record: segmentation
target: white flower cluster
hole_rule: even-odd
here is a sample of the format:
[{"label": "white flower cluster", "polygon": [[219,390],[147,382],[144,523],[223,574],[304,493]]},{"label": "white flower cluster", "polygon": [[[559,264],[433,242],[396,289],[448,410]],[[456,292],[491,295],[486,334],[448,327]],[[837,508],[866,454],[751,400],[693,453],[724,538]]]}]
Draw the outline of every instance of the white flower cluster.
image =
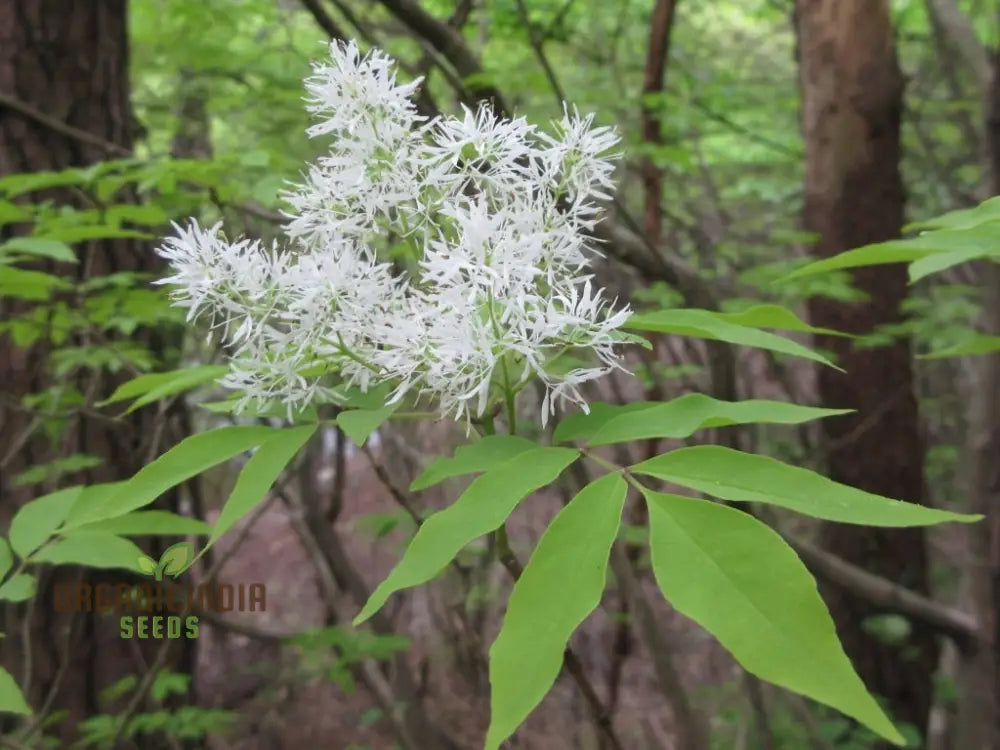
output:
[{"label": "white flower cluster", "polygon": [[[317,118],[308,135],[334,137],[331,151],[311,165],[303,184],[284,196],[292,208],[286,228],[290,249],[269,249],[256,240],[226,241],[218,226],[182,228],[157,251],[170,262],[175,274],[158,282],[173,285],[176,304],[189,308],[189,321],[206,312],[234,351],[231,372],[220,382],[242,393],[239,408],[281,400],[291,410],[318,399],[337,401],[337,387],[392,385],[390,403],[408,394],[429,399],[442,415],[470,419],[538,377],[546,385],[542,423],[563,398],[587,407],[576,386],[622,366],[614,349],[630,311],[609,309],[585,272],[590,250],[585,234],[599,221],[597,199],[606,198],[612,184],[612,157],[601,156],[619,140],[613,131],[567,110],[552,136],[538,131],[523,119],[500,120],[486,107],[458,118],[421,118],[410,98],[420,83],[397,84],[392,60],[377,50],[363,56],[354,42],[331,45],[332,63],[317,64],[306,82],[308,108]],[[597,356],[597,367],[566,370],[565,355],[583,350]]]}]

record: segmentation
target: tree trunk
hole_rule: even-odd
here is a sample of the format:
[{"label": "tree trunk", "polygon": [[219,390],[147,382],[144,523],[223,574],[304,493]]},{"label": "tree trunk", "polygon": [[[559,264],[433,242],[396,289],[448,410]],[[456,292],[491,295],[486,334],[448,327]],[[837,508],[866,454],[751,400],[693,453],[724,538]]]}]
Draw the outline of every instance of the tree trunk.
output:
[{"label": "tree trunk", "polygon": [[[903,82],[896,57],[889,0],[796,0],[796,18],[804,135],[806,144],[805,227],[819,236],[813,251],[817,257],[828,257],[852,248],[897,237],[902,226],[904,195],[899,166]],[[844,338],[819,337],[816,344],[835,354],[844,374],[825,367],[819,373],[818,386],[824,406],[856,409],[855,414],[823,421],[829,475],[834,479],[875,493],[923,503],[923,457],[908,340],[899,339],[878,348],[861,347]],[[914,725],[923,735],[932,699],[932,679],[939,650],[934,635],[916,628],[904,646],[887,646],[863,630],[862,620],[875,612],[843,590],[831,589],[824,592],[846,650],[869,689],[887,699],[893,719]],[[924,594],[928,591],[928,569],[924,535],[920,529],[888,530],[829,524],[823,528],[824,545],[842,558]],[[883,325],[898,322],[907,282],[905,266],[898,265],[857,270],[853,283],[870,297],[865,303],[846,303],[820,297],[809,300],[812,324],[864,335]]]},{"label": "tree trunk", "polygon": [[[133,121],[129,97],[129,66],[126,0],[3,0],[0,11],[0,175],[66,169],[131,154]],[[43,572],[33,607],[8,607],[0,646],[3,662],[19,681],[25,682],[25,654],[31,654],[27,696],[36,711],[50,697],[49,711],[67,711],[57,730],[67,744],[81,719],[109,709],[98,701],[99,692],[128,674],[143,674],[159,650],[160,642],[139,643],[120,639],[117,619],[85,614],[71,618],[54,612],[48,587],[52,582],[85,576],[92,582],[124,578],[62,568]],[[101,467],[62,478],[62,485],[122,480],[135,473],[152,457],[164,451],[170,434],[149,410],[120,421],[81,415],[71,420],[55,448],[32,424],[35,415],[19,406],[23,395],[41,391],[53,383],[47,365],[52,346],[44,341],[23,350],[5,335],[0,339],[0,462],[0,515],[7,521],[18,507],[38,493],[14,486],[12,479],[25,468],[47,462],[59,454],[88,453],[104,459]],[[159,261],[147,245],[133,240],[97,240],[77,245],[78,265],[41,268],[65,271],[76,281],[120,271],[156,271]],[[103,373],[74,374],[67,381],[94,401],[108,394],[118,381]],[[194,642],[174,642],[166,666],[176,671],[188,671]],[[57,204],[84,205],[72,191],[52,190],[24,197],[30,202],[50,200]],[[139,331],[132,337],[159,355],[166,343],[151,331]],[[0,320],[24,311],[26,305],[0,299]],[[0,239],[29,228],[10,225],[0,228]],[[109,202],[128,202],[132,197],[123,191]],[[86,343],[114,346],[114,342],[90,341]],[[30,626],[22,628],[25,617],[31,617]]]},{"label": "tree trunk", "polygon": [[[955,747],[1000,747],[1000,616],[1000,467],[1000,353],[975,358],[975,378],[971,392],[966,451],[968,511],[985,515],[986,520],[966,529],[970,559],[965,571],[962,595],[983,625],[984,642],[977,653],[962,661],[957,681],[958,705]],[[988,157],[988,174],[991,195],[1000,195],[1000,51],[991,54],[992,76],[984,99],[985,139]],[[991,262],[982,262],[976,273],[982,293],[982,308],[978,331],[1000,336],[1000,266]]]}]

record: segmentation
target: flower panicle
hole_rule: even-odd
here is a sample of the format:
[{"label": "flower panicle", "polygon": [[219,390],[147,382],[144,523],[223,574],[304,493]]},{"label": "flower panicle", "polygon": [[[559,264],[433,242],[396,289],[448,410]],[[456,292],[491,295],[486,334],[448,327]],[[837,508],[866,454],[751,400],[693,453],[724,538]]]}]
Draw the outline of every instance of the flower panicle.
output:
[{"label": "flower panicle", "polygon": [[[330,45],[330,60],[315,64],[306,82],[306,107],[315,119],[306,134],[331,137],[330,151],[310,165],[303,182],[282,194],[288,206],[284,250],[247,239],[226,240],[219,225],[179,224],[158,250],[173,272],[156,283],[171,285],[174,304],[187,308],[189,321],[205,314],[233,349],[232,368],[221,384],[241,393],[241,408],[281,400],[291,410],[337,395],[327,384],[331,373],[344,385],[367,388],[389,383],[393,402],[408,395],[433,402],[440,414],[470,421],[482,416],[505,391],[518,391],[536,377],[546,386],[541,415],[544,424],[561,401],[587,406],[578,386],[621,368],[615,332],[629,316],[628,308],[614,309],[585,272],[591,258],[600,255],[587,235],[600,219],[600,202],[612,195],[617,134],[567,106],[548,134],[521,118],[500,118],[487,107],[429,120],[419,115],[413,99],[421,81],[397,82],[394,61],[378,49],[363,54],[354,41]],[[599,364],[567,371],[554,365],[567,350],[590,352]]]}]

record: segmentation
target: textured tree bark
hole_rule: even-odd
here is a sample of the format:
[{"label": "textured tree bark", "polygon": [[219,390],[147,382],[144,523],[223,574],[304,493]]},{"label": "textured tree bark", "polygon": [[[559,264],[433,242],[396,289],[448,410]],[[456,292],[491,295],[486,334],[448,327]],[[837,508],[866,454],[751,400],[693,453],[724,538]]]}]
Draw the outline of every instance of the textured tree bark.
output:
[{"label": "textured tree bark", "polygon": [[[812,252],[824,258],[859,246],[899,236],[903,218],[904,193],[899,168],[903,83],[896,56],[888,0],[796,0],[796,19],[806,159],[804,222],[807,229],[820,235]],[[899,339],[878,348],[861,348],[842,338],[820,337],[816,344],[834,353],[845,374],[824,367],[819,374],[819,389],[824,405],[856,409],[858,413],[824,421],[829,473],[833,479],[876,493],[916,502],[923,502],[923,457],[908,341]],[[824,592],[846,650],[869,689],[887,699],[894,719],[912,724],[924,733],[932,696],[932,679],[939,649],[933,634],[916,627],[903,648],[886,646],[862,630],[861,623],[873,610],[843,590],[829,588]],[[886,530],[828,525],[823,530],[823,544],[838,556],[920,593],[928,592],[928,569],[924,535],[921,530]],[[853,283],[870,297],[864,303],[845,303],[817,297],[809,302],[813,324],[860,335],[900,320],[900,305],[906,294],[906,267],[900,265],[857,270]]]},{"label": "textured tree bark", "polygon": [[[984,626],[986,641],[978,652],[961,663],[957,679],[958,707],[954,747],[1000,747],[1000,581],[1000,397],[1000,353],[975,358],[975,379],[969,400],[968,437],[966,448],[966,473],[968,510],[985,515],[986,520],[967,529],[970,562],[965,571],[962,594]],[[1000,196],[1000,51],[989,55],[992,74],[984,99],[985,126],[990,194]],[[976,270],[982,294],[982,306],[978,331],[1000,336],[1000,265],[984,261]]]},{"label": "textured tree bark", "polygon": [[[0,10],[0,175],[82,166],[131,153],[133,121],[129,97],[127,0],[4,0]],[[43,574],[34,606],[7,609],[0,648],[4,663],[19,681],[30,672],[29,700],[37,710],[49,696],[54,698],[48,710],[69,712],[60,726],[61,741],[68,744],[78,720],[110,708],[98,702],[99,692],[128,673],[142,673],[161,644],[124,641],[119,636],[117,619],[88,614],[72,618],[55,613],[48,587],[55,581],[86,576],[92,584],[104,580],[122,581],[122,577],[62,568]],[[66,484],[113,481],[127,478],[164,447],[169,436],[149,410],[118,422],[84,415],[71,424],[56,449],[31,427],[33,416],[17,407],[23,395],[44,389],[52,381],[45,367],[50,348],[43,343],[21,350],[7,337],[0,338],[0,458],[0,516],[7,522],[15,510],[37,493],[13,486],[12,479],[27,467],[43,463],[60,453],[90,453],[104,458],[104,465],[63,479]],[[155,271],[159,261],[147,245],[131,240],[99,240],[77,245],[78,265],[51,267],[81,280],[117,271]],[[107,378],[73,378],[71,385],[98,398],[109,393],[117,381]],[[174,643],[166,666],[176,671],[188,671],[194,642]],[[47,199],[63,204],[80,202],[71,191],[51,191],[24,197],[31,202]],[[166,343],[153,331],[140,331],[135,337],[160,354]],[[0,320],[24,308],[0,299]],[[23,226],[0,227],[0,238],[26,230]],[[123,193],[112,200],[127,203],[132,196]],[[30,614],[30,627],[21,627]]]}]

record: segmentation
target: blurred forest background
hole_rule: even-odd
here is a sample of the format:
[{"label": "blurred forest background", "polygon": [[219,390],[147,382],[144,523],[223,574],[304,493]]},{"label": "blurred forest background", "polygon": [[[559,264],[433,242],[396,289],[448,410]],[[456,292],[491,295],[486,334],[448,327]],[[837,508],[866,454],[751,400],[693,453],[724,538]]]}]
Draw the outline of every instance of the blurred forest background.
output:
[{"label": "blurred forest background", "polygon": [[[167,393],[124,415],[121,404],[102,405],[117,385],[137,375],[226,360],[150,282],[163,270],[151,249],[177,219],[224,220],[230,235],[279,238],[283,218],[277,194],[326,144],[306,138],[302,80],[331,39],[353,39],[397,57],[405,77],[426,76],[418,103],[428,116],[486,102],[544,125],[568,102],[619,128],[625,141],[617,194],[601,230],[607,261],[597,272],[603,286],[640,309],[646,302],[735,312],[762,301],[789,305],[816,325],[863,335],[856,341],[821,335],[816,344],[837,356],[844,374],[772,356],[661,335],[631,378],[609,380],[595,396],[613,401],[659,400],[698,390],[725,399],[765,397],[858,410],[815,427],[707,430],[698,439],[769,453],[869,491],[945,508],[983,511],[988,521],[968,527],[893,531],[767,519],[796,538],[860,674],[918,749],[1000,749],[1000,356],[922,357],[1000,331],[1000,266],[987,260],[963,264],[911,286],[901,265],[778,282],[791,269],[812,259],[902,235],[906,224],[1000,194],[1000,7],[992,0],[17,0],[0,2],[0,525],[25,501],[68,484],[123,479],[190,433],[231,419],[202,406],[219,392]],[[496,633],[507,583],[489,545],[474,546],[430,586],[401,594],[362,631],[348,623],[414,532],[414,520],[454,498],[455,483],[415,495],[406,489],[431,455],[446,452],[458,435],[393,423],[360,449],[333,429],[314,442],[263,505],[211,552],[201,575],[268,585],[267,611],[207,616],[195,641],[121,640],[114,617],[55,614],[46,594],[57,581],[116,579],[105,572],[62,567],[49,570],[36,597],[5,606],[1,657],[37,711],[28,728],[5,719],[4,747],[298,748],[442,750],[476,748],[488,720],[487,647]],[[642,516],[629,517],[603,604],[570,642],[586,680],[567,674],[506,747],[713,750],[868,750],[883,746],[844,717],[747,676],[713,640],[662,602],[651,580]],[[232,481],[232,468],[187,483],[161,506],[211,520]],[[525,556],[573,486],[516,511],[511,542]],[[17,251],[36,259],[18,266],[1,261]]]}]

